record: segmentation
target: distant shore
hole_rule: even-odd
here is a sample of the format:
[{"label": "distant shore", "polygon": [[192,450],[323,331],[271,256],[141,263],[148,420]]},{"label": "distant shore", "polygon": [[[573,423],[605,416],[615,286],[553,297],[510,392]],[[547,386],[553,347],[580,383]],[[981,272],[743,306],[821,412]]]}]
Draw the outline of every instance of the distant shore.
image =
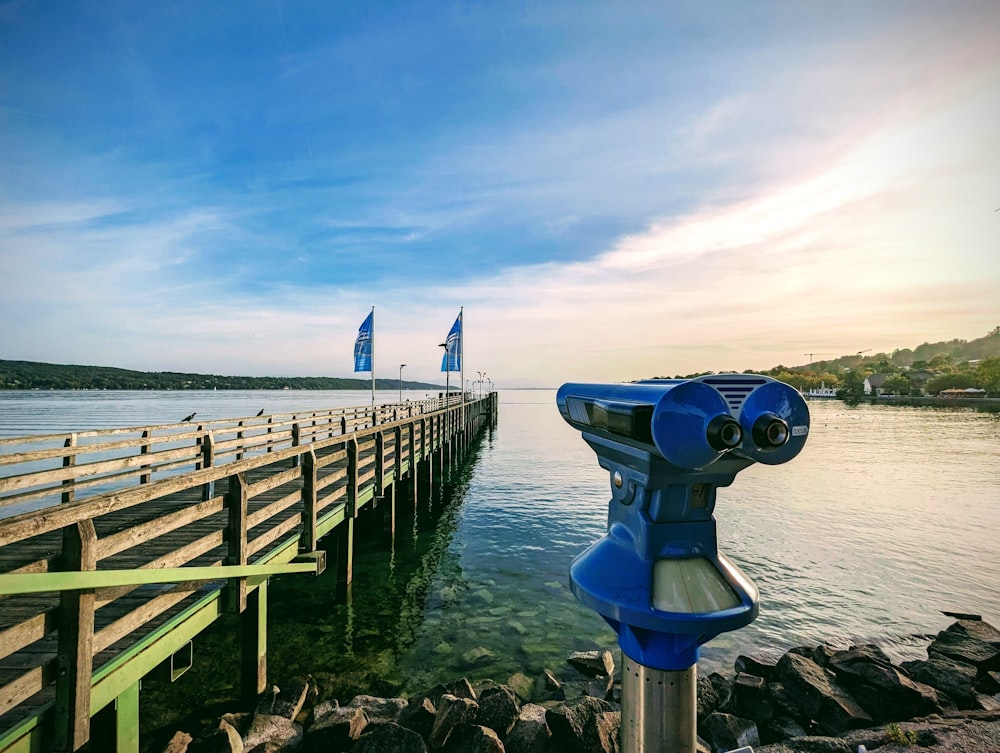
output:
[{"label": "distant shore", "polygon": [[865,396],[858,402],[875,405],[898,405],[920,407],[962,408],[972,408],[978,411],[995,413],[1000,412],[1000,398],[956,398],[932,396]]}]

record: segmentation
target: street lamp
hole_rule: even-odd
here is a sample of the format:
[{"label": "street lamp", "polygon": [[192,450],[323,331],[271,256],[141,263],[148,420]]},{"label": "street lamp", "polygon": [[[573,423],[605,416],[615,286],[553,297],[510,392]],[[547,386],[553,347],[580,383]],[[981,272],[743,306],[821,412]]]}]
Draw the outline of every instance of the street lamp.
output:
[{"label": "street lamp", "polygon": [[402,403],[402,371],[406,364],[400,364],[399,369],[399,402]]},{"label": "street lamp", "polygon": [[476,372],[479,378],[477,381],[479,383],[480,387],[480,393],[479,397],[481,397],[482,384],[483,372],[479,371]]}]

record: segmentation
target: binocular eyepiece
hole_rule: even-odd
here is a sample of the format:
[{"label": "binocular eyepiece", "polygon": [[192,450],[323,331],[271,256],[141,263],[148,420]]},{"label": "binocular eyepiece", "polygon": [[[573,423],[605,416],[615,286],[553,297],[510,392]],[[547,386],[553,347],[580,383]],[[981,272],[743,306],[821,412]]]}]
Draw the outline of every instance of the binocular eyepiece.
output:
[{"label": "binocular eyepiece", "polygon": [[798,454],[805,442],[809,424],[808,410],[802,397],[795,389],[770,377],[748,374],[706,375],[688,380],[667,379],[625,384],[564,384],[557,393],[557,405],[565,421],[587,434],[592,434],[654,453],[678,468],[694,470],[704,468],[729,453],[747,460],[773,465],[786,462]]}]

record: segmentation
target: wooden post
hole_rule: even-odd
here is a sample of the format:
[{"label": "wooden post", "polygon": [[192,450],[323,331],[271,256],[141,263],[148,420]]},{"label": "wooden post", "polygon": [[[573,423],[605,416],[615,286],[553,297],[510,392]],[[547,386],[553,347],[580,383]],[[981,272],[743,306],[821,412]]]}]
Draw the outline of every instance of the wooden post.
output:
[{"label": "wooden post", "polygon": [[402,427],[397,425],[394,430],[395,453],[394,460],[394,483],[399,484],[402,478]]},{"label": "wooden post", "polygon": [[[237,461],[243,459],[243,445],[242,441],[240,441],[237,451],[236,456]],[[241,440],[245,439],[242,430],[238,430],[236,436],[237,440]],[[238,427],[243,427],[244,424],[242,420],[237,423]]]},{"label": "wooden post", "polygon": [[259,586],[247,595],[247,607],[240,616],[241,658],[240,682],[241,698],[245,704],[253,703],[266,688],[267,680],[267,591],[268,581],[264,580]]},{"label": "wooden post", "polygon": [[346,516],[352,518],[356,518],[358,514],[358,446],[356,438],[352,437],[346,442],[347,462],[347,489]]},{"label": "wooden post", "polygon": [[[60,598],[57,656],[57,670],[53,749],[57,751],[76,751],[88,741],[90,734],[90,698],[92,682],[95,599],[93,591],[61,591]],[[63,528],[62,569],[68,571],[96,570],[97,537],[92,521],[88,519]]]},{"label": "wooden post", "polygon": [[415,434],[415,427],[412,421],[407,425],[408,443],[408,451],[410,478],[411,500],[416,504],[418,493],[418,468],[414,442]]},{"label": "wooden post", "polygon": [[355,520],[353,516],[347,516],[341,525],[336,528],[337,568],[337,591],[342,593],[343,587],[349,587],[353,580],[353,548]]},{"label": "wooden post", "polygon": [[[201,467],[206,468],[214,467],[214,438],[211,431],[207,431],[201,443],[201,448],[202,460]],[[214,481],[210,481],[202,486],[202,501],[206,501],[214,496]]]},{"label": "wooden post", "polygon": [[[273,428],[272,424],[273,419],[270,415],[267,420],[267,428],[266,432],[268,435],[272,434]],[[267,444],[267,453],[271,453],[273,450],[272,443],[269,437]]]},{"label": "wooden post", "polygon": [[[225,564],[232,565],[247,565],[248,555],[247,531],[248,497],[246,480],[243,472],[229,477],[229,484],[225,502],[228,512],[228,524],[227,531],[228,553]],[[228,583],[227,606],[231,611],[243,613],[247,606],[247,584],[245,578],[231,578]]]},{"label": "wooden post", "polygon": [[347,435],[347,419],[346,414],[341,417],[341,435]]},{"label": "wooden post", "polygon": [[[292,446],[295,447],[300,446],[301,438],[301,429],[300,424],[297,422],[293,424],[291,433],[292,435]],[[292,467],[297,467],[300,465],[301,459],[300,455],[295,455],[292,459]]]},{"label": "wooden post", "polygon": [[[64,479],[62,483],[64,490],[61,496],[61,502],[65,504],[73,502],[75,497],[74,486],[75,479]],[[62,460],[62,467],[66,468],[76,466],[76,453],[67,453]],[[77,444],[77,433],[72,433],[64,442],[64,448],[75,448]]]},{"label": "wooden post", "polygon": [[[142,468],[147,470],[141,474],[139,480],[140,484],[145,484],[150,482],[151,476],[148,465],[143,465]],[[140,448],[140,454],[145,455],[149,454],[151,450],[151,444],[148,442],[144,442]],[[143,430],[141,437],[148,440],[151,436],[151,430]]]},{"label": "wooden post", "polygon": [[385,471],[384,466],[384,431],[379,431],[375,436],[375,475],[373,497],[376,499],[383,495],[383,483]]},{"label": "wooden post", "polygon": [[303,503],[302,518],[302,531],[299,542],[299,551],[311,552],[317,549],[317,493],[316,489],[317,481],[316,456],[311,446],[303,456],[303,480],[302,499]]}]

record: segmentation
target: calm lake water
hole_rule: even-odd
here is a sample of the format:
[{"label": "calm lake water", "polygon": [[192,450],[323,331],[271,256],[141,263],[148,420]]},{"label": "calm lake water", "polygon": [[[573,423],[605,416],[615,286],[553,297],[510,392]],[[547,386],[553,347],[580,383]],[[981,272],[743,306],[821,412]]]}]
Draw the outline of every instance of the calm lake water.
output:
[{"label": "calm lake water", "polygon": [[[499,421],[447,487],[401,526],[393,543],[375,521],[359,544],[350,599],[335,596],[332,578],[323,588],[289,577],[271,588],[271,673],[277,679],[311,672],[327,693],[415,691],[459,676],[504,680],[514,672],[564,671],[566,654],[576,650],[615,645],[614,635],[597,616],[577,603],[566,586],[569,561],[605,532],[609,480],[590,449],[558,415],[552,390],[501,392]],[[849,408],[832,401],[810,403],[813,430],[802,454],[784,466],[752,466],[718,494],[717,514],[720,546],[755,581],[761,592],[761,616],[747,628],[720,636],[702,648],[701,671],[728,670],[741,650],[873,640],[898,660],[924,655],[925,637],[951,623],[939,610],[975,612],[1000,625],[1000,423],[996,416],[965,411],[876,406]],[[0,392],[0,436],[172,422],[195,410],[204,419],[252,415],[263,407],[268,413],[367,404],[368,392]],[[196,668],[173,686],[149,690],[169,706],[224,702],[235,697],[226,667],[234,662],[225,638],[209,636],[195,645]],[[379,392],[379,402],[398,400],[397,391]],[[423,399],[426,393],[404,393],[404,398]]]}]

